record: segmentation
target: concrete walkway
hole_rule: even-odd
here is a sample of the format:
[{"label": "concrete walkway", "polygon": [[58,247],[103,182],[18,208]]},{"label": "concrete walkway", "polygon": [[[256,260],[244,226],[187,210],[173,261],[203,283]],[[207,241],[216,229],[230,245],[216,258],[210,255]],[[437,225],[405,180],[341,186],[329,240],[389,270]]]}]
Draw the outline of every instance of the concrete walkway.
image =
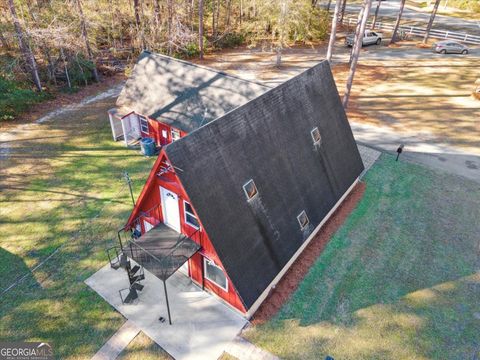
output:
[{"label": "concrete walkway", "polygon": [[140,331],[140,328],[136,326],[133,322],[128,320],[124,324],[102,347],[92,358],[92,360],[115,360],[131,341],[137,336]]},{"label": "concrete walkway", "polygon": [[[108,264],[85,281],[89,286],[120,312],[124,316],[172,356],[178,360],[218,359],[225,349],[241,330],[247,322],[241,315],[214,297],[193,284],[189,278],[179,272],[171,276],[167,281],[167,288],[173,325],[169,325],[163,285],[162,281],[146,270],[144,283],[145,287],[139,294],[139,301],[135,304],[123,304],[118,293],[120,289],[128,288],[129,283],[126,272],[122,269],[114,270]],[[162,317],[165,321],[158,321]]]},{"label": "concrete walkway", "polygon": [[279,360],[278,357],[268,352],[257,347],[251,343],[241,337],[237,336],[224,351],[240,360]]},{"label": "concrete walkway", "polygon": [[361,179],[365,173],[372,167],[376,160],[380,157],[381,153],[381,152],[372,148],[363,145],[357,144],[358,149],[364,165],[364,170],[360,176]]}]

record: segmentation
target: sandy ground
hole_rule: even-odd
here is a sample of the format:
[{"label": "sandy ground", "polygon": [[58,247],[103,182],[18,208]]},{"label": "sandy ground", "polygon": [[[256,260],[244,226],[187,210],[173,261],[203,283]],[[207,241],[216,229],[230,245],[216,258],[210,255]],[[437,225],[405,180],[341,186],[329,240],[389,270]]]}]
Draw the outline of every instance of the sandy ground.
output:
[{"label": "sandy ground", "polygon": [[[477,70],[480,59],[477,49],[467,56],[451,55],[445,56],[434,54],[428,49],[418,49],[413,42],[393,47],[367,47],[363,50],[355,78],[348,114],[351,121],[387,127],[396,132],[428,132],[434,134],[438,142],[448,143],[469,152],[480,154],[480,125],[477,120],[480,116],[480,102],[471,96],[475,81],[479,74]],[[202,64],[233,73],[240,76],[265,82],[273,85],[279,83],[312,66],[324,58],[325,46],[318,45],[314,47],[293,47],[285,51],[281,68],[274,66],[275,54],[257,49],[251,50],[242,48],[209,55]],[[348,67],[344,62],[348,56],[348,50],[340,44],[336,49],[333,70],[339,91],[342,95],[348,72]]]}]

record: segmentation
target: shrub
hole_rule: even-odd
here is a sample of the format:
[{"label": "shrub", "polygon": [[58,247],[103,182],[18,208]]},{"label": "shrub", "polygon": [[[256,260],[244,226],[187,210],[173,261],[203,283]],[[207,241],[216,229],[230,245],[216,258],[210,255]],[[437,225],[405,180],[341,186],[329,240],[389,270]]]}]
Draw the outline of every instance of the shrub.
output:
[{"label": "shrub", "polygon": [[16,82],[8,80],[0,76],[0,121],[13,120],[22,112],[30,108],[32,105],[50,97],[50,95],[46,93],[40,93],[27,88],[22,88]]},{"label": "shrub", "polygon": [[242,45],[245,41],[245,37],[244,35],[240,33],[233,32],[231,33],[227,33],[223,36],[218,39],[215,43],[215,47],[218,48],[233,48]]}]

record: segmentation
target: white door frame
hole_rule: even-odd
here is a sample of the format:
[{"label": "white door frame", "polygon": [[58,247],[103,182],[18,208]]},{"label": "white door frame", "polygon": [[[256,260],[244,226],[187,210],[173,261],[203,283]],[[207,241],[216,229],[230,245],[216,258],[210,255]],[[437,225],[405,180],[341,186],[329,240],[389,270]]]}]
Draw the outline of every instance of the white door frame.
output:
[{"label": "white door frame", "polygon": [[154,225],[152,224],[148,221],[144,219],[143,222],[144,229],[145,233],[146,233],[152,229],[153,227],[154,229]]},{"label": "white door frame", "polygon": [[[160,195],[162,207],[163,219],[165,224],[174,230],[180,233],[181,232],[180,213],[179,203],[177,194],[167,189],[160,186]],[[172,206],[167,209],[166,204],[174,204],[173,201],[175,201],[176,206]],[[170,200],[167,198],[171,198]]]}]

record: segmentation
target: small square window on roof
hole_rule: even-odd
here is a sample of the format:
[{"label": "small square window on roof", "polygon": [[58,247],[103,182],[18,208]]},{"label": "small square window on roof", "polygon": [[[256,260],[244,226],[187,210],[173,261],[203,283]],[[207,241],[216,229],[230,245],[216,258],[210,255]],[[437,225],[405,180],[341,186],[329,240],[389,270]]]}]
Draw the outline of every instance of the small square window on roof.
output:
[{"label": "small square window on roof", "polygon": [[302,230],[308,226],[309,222],[308,216],[307,215],[304,209],[297,217],[297,219]]},{"label": "small square window on roof", "polygon": [[253,180],[252,179],[243,185],[243,189],[248,200],[249,200],[256,196],[258,192],[257,188]]},{"label": "small square window on roof", "polygon": [[319,130],[318,127],[315,127],[315,128],[311,130],[311,134],[314,145],[320,145],[321,141],[321,135]]}]

